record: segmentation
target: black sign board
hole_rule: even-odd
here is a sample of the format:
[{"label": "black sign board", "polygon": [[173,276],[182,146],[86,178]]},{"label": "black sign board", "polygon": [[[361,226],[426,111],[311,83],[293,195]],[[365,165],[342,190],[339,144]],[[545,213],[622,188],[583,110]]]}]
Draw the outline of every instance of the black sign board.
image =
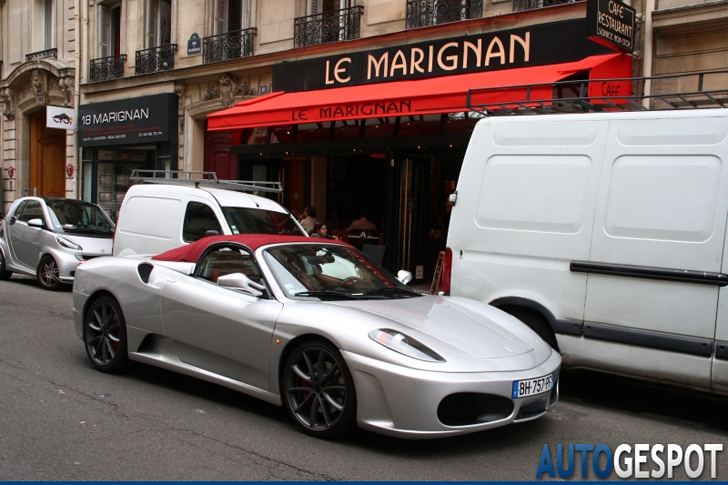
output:
[{"label": "black sign board", "polygon": [[506,30],[430,41],[277,64],[273,66],[273,91],[292,92],[448,75],[577,61],[592,55],[605,54],[614,51],[587,41],[587,26],[585,18]]},{"label": "black sign board", "polygon": [[177,115],[178,99],[176,94],[168,93],[99,103],[88,104],[79,106],[78,115],[78,146],[107,146],[177,141]]},{"label": "black sign board", "polygon": [[197,33],[193,33],[188,41],[187,53],[188,55],[195,54],[199,54],[201,51],[201,41],[199,36]]},{"label": "black sign board", "polygon": [[634,52],[635,28],[636,15],[635,9],[617,0],[588,0],[587,8],[588,38],[603,45],[619,51]]}]

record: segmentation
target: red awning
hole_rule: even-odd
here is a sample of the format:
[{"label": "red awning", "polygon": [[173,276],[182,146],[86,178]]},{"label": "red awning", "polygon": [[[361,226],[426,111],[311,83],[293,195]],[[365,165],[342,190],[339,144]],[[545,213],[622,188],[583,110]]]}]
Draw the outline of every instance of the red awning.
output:
[{"label": "red awning", "polygon": [[[367,118],[435,114],[467,111],[466,98],[469,88],[505,87],[502,91],[489,91],[485,100],[474,99],[473,104],[526,100],[526,85],[553,83],[569,77],[578,72],[589,71],[589,79],[631,78],[632,58],[621,53],[591,57],[575,62],[446,76],[432,78],[353,86],[303,92],[288,93],[278,92],[239,103],[231,108],[208,115],[208,130],[223,130]],[[552,89],[547,85],[530,90],[530,99],[548,99],[552,97]],[[631,88],[628,82],[620,90],[625,95]]]}]

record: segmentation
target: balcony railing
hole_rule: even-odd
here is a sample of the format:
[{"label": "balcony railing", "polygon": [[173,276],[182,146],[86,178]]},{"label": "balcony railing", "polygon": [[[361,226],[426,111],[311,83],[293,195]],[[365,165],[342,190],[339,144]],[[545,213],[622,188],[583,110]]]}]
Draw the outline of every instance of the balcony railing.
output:
[{"label": "balcony railing", "polygon": [[53,59],[57,57],[57,48],[53,48],[46,50],[28,54],[26,54],[26,61],[33,61],[45,59]]},{"label": "balcony railing", "polygon": [[253,56],[254,37],[257,33],[256,28],[249,28],[203,38],[203,63],[205,64]]},{"label": "balcony railing", "polygon": [[363,13],[363,6],[355,6],[350,8],[322,13],[305,17],[296,18],[294,26],[294,47],[303,47],[359,38],[360,34],[361,17]]},{"label": "balcony railing", "polygon": [[135,74],[147,74],[174,69],[174,58],[177,48],[177,44],[170,44],[143,50],[136,51]]},{"label": "balcony railing", "polygon": [[574,3],[575,0],[513,0],[513,12],[537,9],[547,7],[569,3]]},{"label": "balcony railing", "polygon": [[124,77],[124,65],[126,58],[126,54],[119,54],[121,55],[110,56],[90,60],[90,81],[95,82],[106,81]]},{"label": "balcony railing", "polygon": [[482,17],[483,7],[483,0],[407,0],[406,29],[429,26]]}]

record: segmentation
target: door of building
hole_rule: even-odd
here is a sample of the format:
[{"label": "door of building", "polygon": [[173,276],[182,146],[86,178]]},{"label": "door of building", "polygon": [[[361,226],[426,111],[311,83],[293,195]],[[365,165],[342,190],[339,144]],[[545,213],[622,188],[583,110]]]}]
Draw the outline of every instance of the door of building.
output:
[{"label": "door of building", "polygon": [[46,113],[44,111],[30,116],[30,181],[29,194],[39,196],[65,197],[66,193],[65,186],[65,151],[66,147],[65,140],[66,131],[46,127]]}]

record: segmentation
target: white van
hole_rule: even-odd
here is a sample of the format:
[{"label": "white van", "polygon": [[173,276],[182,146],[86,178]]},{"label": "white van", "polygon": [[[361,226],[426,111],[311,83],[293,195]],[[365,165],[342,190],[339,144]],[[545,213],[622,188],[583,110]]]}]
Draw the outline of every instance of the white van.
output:
[{"label": "white van", "polygon": [[723,394],[728,393],[728,259],[726,247],[726,221],[728,217],[728,110],[693,109],[684,110],[494,117],[481,120],[474,131],[461,170],[450,223],[444,269],[445,292],[487,302],[520,318],[563,354],[565,366],[587,368],[682,385]]},{"label": "white van", "polygon": [[113,246],[113,256],[128,256],[138,254],[157,254],[189,243],[211,234],[239,234],[246,233],[307,235],[287,209],[270,199],[236,190],[221,188],[210,188],[210,186],[239,187],[235,182],[217,181],[199,181],[184,179],[159,179],[140,177],[138,179],[156,183],[144,183],[131,186],[127,191],[119,212]]}]

